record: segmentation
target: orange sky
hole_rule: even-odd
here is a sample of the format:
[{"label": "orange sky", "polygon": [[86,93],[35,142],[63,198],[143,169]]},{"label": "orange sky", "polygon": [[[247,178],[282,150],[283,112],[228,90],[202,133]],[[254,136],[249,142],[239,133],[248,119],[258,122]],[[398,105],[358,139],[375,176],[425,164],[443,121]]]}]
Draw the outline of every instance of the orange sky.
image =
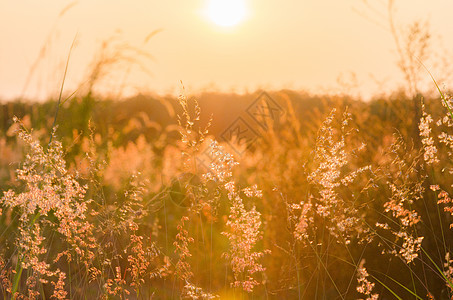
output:
[{"label": "orange sky", "polygon": [[[76,1],[48,0],[0,1],[0,98],[11,99],[22,95],[34,99],[58,95],[69,49],[77,33],[76,45],[71,54],[65,88],[66,93],[71,93],[84,83],[86,88],[90,65],[98,54],[103,41],[112,40],[110,51],[118,49],[119,45],[127,45],[143,51],[144,55],[131,54],[123,49],[124,56],[137,60],[135,64],[125,62],[112,68],[97,87],[97,91],[119,96],[151,91],[178,95],[181,80],[190,94],[203,90],[213,90],[242,92],[259,88],[267,90],[284,88],[305,89],[314,92],[344,92],[346,88],[337,82],[339,77],[349,85],[351,94],[365,96],[392,89],[403,82],[395,63],[397,58],[391,34],[370,20],[386,13],[385,0],[367,1],[377,12],[367,9],[361,0],[280,1],[262,0],[244,0],[247,10],[246,20],[236,26],[223,28],[215,24],[202,13],[210,1],[202,0],[137,0],[133,1],[107,0]],[[429,22],[433,37],[433,53],[441,53],[443,58],[451,58],[453,21],[450,14],[453,10],[452,0],[401,0],[397,0],[397,21],[402,24],[418,19]],[[448,65],[436,66],[433,60],[426,63],[434,75],[445,76]],[[162,30],[145,43],[145,38],[154,30]],[[369,18],[359,15],[362,10]],[[446,82],[447,87],[453,84]]]}]

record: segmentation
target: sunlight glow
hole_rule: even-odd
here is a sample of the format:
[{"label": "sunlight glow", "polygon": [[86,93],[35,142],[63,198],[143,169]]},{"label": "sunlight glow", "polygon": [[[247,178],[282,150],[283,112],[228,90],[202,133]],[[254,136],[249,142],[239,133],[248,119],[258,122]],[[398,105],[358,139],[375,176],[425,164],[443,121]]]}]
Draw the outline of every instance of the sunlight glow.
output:
[{"label": "sunlight glow", "polygon": [[245,4],[243,0],[210,0],[207,10],[207,13],[210,19],[216,24],[220,26],[226,27],[230,27],[236,25],[241,22],[245,18],[246,14],[246,9]]}]

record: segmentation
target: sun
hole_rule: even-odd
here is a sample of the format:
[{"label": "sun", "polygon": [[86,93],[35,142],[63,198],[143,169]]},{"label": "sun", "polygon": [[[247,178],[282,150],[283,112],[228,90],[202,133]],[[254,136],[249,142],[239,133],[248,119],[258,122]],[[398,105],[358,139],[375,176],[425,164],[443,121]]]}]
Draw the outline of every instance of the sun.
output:
[{"label": "sun", "polygon": [[238,24],[245,19],[246,15],[246,8],[245,4],[243,0],[210,0],[207,9],[207,14],[210,19],[216,24],[223,27],[230,27]]}]

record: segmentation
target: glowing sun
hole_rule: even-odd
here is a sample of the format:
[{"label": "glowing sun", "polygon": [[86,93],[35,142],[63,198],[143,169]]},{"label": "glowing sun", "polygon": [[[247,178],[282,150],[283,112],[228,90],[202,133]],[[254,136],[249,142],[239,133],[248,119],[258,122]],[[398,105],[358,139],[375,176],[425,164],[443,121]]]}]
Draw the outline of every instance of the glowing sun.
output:
[{"label": "glowing sun", "polygon": [[210,19],[216,24],[220,26],[226,27],[230,27],[236,25],[242,21],[243,21],[246,15],[246,9],[245,4],[243,0],[210,0],[207,9],[207,14]]}]

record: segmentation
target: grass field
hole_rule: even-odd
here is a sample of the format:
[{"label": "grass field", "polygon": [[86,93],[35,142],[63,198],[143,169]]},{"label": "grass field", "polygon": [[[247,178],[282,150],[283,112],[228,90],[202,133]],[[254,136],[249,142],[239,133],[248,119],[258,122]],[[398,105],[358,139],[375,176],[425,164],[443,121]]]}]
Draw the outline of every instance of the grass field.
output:
[{"label": "grass field", "polygon": [[344,96],[314,96],[299,92],[284,90],[243,95],[225,94],[203,94],[196,97],[137,97],[120,101],[100,100],[91,95],[71,98],[60,106],[56,115],[57,102],[31,103],[10,102],[1,105],[0,130],[0,276],[2,297],[20,299],[212,299],[379,299],[450,299],[453,295],[451,247],[452,243],[451,171],[453,139],[451,132],[450,99],[442,93],[439,98],[408,98],[403,92],[365,102]]}]

